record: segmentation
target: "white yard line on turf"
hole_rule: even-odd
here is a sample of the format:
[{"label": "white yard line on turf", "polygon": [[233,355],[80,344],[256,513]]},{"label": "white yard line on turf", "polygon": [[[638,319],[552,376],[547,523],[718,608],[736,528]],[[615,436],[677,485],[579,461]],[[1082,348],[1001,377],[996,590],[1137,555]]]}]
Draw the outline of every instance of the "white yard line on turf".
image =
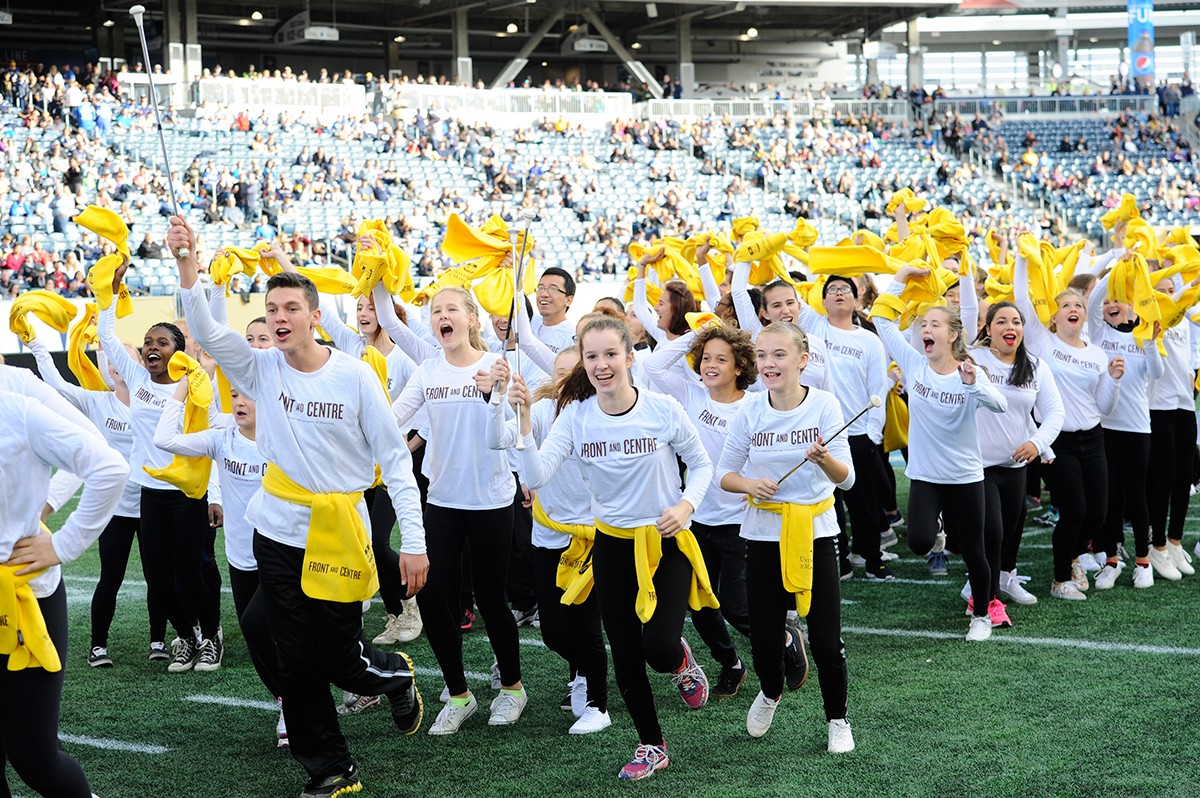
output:
[{"label": "white yard line on turf", "polygon": [[[443,673],[438,668],[415,667],[415,673],[420,676],[436,677],[441,678]],[[467,679],[474,681],[491,682],[492,678],[490,673],[487,674],[478,672],[465,672],[464,674]]]},{"label": "white yard line on turf", "polygon": [[[76,582],[92,584],[98,584],[99,577],[80,575],[71,575],[63,574],[62,579],[68,582]],[[144,580],[124,579],[122,582],[122,587],[126,586],[145,589],[148,585]],[[222,585],[222,592],[228,594],[232,594],[232,588],[227,585]]]},{"label": "white yard line on turf", "polygon": [[92,747],[102,749],[156,755],[166,753],[171,749],[164,746],[148,744],[135,743],[105,738],[98,738],[89,736],[60,733],[59,738],[62,742]]},{"label": "white yard line on turf", "polygon": [[[1193,648],[1072,639],[1011,636],[1002,633],[993,635],[989,640],[1000,643],[1080,649],[1095,651],[1200,657],[1200,648]],[[918,638],[940,640],[962,640],[962,634],[926,630],[888,629],[857,627],[843,627],[843,633],[876,636]]]},{"label": "white yard line on turf", "polygon": [[203,694],[184,696],[183,701],[196,703],[252,709],[274,712],[279,712],[279,707],[277,702],[260,701],[219,695]]}]

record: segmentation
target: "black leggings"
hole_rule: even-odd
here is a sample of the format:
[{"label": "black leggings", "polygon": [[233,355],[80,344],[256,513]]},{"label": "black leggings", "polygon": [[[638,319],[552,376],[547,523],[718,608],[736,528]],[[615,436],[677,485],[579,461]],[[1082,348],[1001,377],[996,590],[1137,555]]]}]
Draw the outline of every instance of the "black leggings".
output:
[{"label": "black leggings", "polygon": [[855,435],[848,438],[855,477],[855,482],[849,490],[840,492],[844,498],[853,532],[852,551],[866,560],[868,567],[875,567],[882,561],[880,543],[881,532],[887,525],[883,513],[884,500],[890,491],[877,446],[865,435]]},{"label": "black leggings", "polygon": [[1151,459],[1147,476],[1149,512],[1153,546],[1160,547],[1166,545],[1167,539],[1177,543],[1182,540],[1192,484],[1192,464],[1196,449],[1197,422],[1194,410],[1177,409],[1173,410],[1151,410]]},{"label": "black leggings", "polygon": [[237,618],[253,665],[261,681],[272,697],[280,697],[278,656],[270,625],[266,604],[259,588],[259,571],[244,571],[229,565],[229,576]]},{"label": "black leggings", "polygon": [[954,530],[958,549],[967,567],[974,600],[974,614],[979,617],[988,615],[988,601],[981,601],[978,597],[988,597],[991,591],[992,577],[985,546],[985,494],[983,481],[963,484],[943,484],[911,480],[908,509],[908,543],[914,553],[924,556],[931,550],[937,535],[939,514],[944,515],[944,526],[948,532]]},{"label": "black leggings", "polygon": [[563,593],[556,583],[559,560],[565,549],[557,550],[534,546],[532,552],[533,574],[543,643],[568,663],[570,670],[587,680],[588,703],[602,711],[607,711],[608,689],[608,658],[601,629],[600,606],[595,590],[582,604],[565,605],[561,603]]},{"label": "black leggings", "polygon": [[[91,606],[91,647],[107,647],[110,629],[115,613],[118,592],[123,583],[134,538],[138,538],[145,577],[145,556],[142,550],[141,537],[138,533],[139,519],[114,515],[100,537],[98,544],[101,568],[101,574],[93,594]],[[147,587],[147,606],[149,617],[150,640],[154,642],[165,642],[166,610],[156,593]]]},{"label": "black leggings", "polygon": [[68,631],[65,587],[61,583],[53,595],[37,600],[49,634],[64,666],[62,670],[52,673],[40,668],[28,668],[17,671],[7,670],[9,656],[0,656],[0,798],[12,798],[3,766],[6,759],[29,788],[46,798],[91,798],[91,789],[78,763],[59,748],[58,728],[62,691],[68,659]]},{"label": "black leggings", "polygon": [[215,550],[216,548],[217,528],[210,525],[205,538],[205,545],[202,557],[202,572],[204,584],[210,595],[209,599],[216,608],[216,615],[219,629],[220,619],[220,610],[222,594],[222,581]]},{"label": "black leggings", "polygon": [[738,664],[739,657],[729,631],[730,624],[747,638],[750,634],[749,614],[746,592],[746,557],[745,542],[740,536],[740,528],[737,524],[712,526],[693,522],[692,531],[698,542],[712,586],[720,602],[720,609],[705,608],[691,612],[694,627],[716,661],[724,667],[731,668]]},{"label": "black leggings", "polygon": [[208,519],[208,503],[206,498],[190,499],[179,490],[160,490],[143,487],[141,494],[141,534],[146,576],[151,591],[164,600],[171,623],[180,639],[189,639],[194,636],[194,627],[198,621],[204,638],[215,637],[219,626],[219,607],[205,575],[204,555],[207,538],[211,531]]},{"label": "black leggings", "polygon": [[511,686],[521,681],[519,639],[515,620],[505,602],[505,584],[512,540],[512,505],[486,510],[445,509],[431,503],[426,505],[424,516],[430,569],[426,585],[417,595],[426,634],[452,696],[468,693],[462,654],[461,612],[459,602],[463,544],[469,541],[475,597],[500,669],[502,685]]},{"label": "black leggings", "polygon": [[1059,512],[1059,519],[1053,531],[1054,582],[1070,581],[1072,561],[1087,550],[1088,540],[1094,535],[1097,553],[1102,549],[1100,527],[1107,509],[1108,497],[1108,468],[1103,430],[1098,425],[1090,430],[1061,432],[1053,445],[1055,460],[1044,470],[1053,503]]},{"label": "black leggings", "polygon": [[684,656],[681,640],[692,573],[691,563],[679,550],[673,538],[662,541],[662,557],[653,578],[658,605],[649,622],[643,624],[635,610],[638,583],[635,569],[634,542],[598,532],[593,551],[595,582],[604,628],[609,641],[617,686],[642,744],[662,745],[664,739],[646,669],[647,665],[658,673],[672,673],[683,665]]},{"label": "black leggings", "polygon": [[1149,551],[1149,511],[1146,492],[1146,476],[1149,465],[1151,434],[1117,431],[1104,429],[1105,453],[1108,465],[1108,497],[1107,510],[1100,532],[1102,547],[1110,559],[1117,558],[1117,544],[1123,541],[1123,523],[1127,516],[1133,529],[1136,557],[1147,558]]},{"label": "black leggings", "polygon": [[364,498],[367,504],[371,526],[372,548],[376,562],[380,586],[379,591],[387,613],[399,616],[403,611],[403,601],[407,594],[407,587],[404,585],[399,566],[399,554],[391,547],[391,538],[396,519],[394,508],[389,495],[385,487],[374,487],[364,492]]},{"label": "black leggings", "polygon": [[1027,483],[1026,467],[989,466],[985,470],[985,517],[984,534],[986,553],[991,572],[991,593],[988,600],[999,597],[1000,572],[1015,570],[1026,513],[1025,499]]},{"label": "black leggings", "polygon": [[517,484],[513,504],[513,537],[506,589],[506,595],[511,609],[526,612],[533,611],[538,605],[534,580],[532,553],[532,518],[531,509],[524,507],[524,495],[521,489],[518,475],[514,474],[514,480]]},{"label": "black leggings", "polygon": [[[764,695],[777,701],[782,695],[784,687],[783,658],[785,624],[788,610],[795,609],[795,596],[783,587],[780,545],[776,542],[747,540],[748,593],[752,631],[751,639],[754,668]],[[817,669],[825,712],[827,720],[847,718],[848,669],[844,643],[841,636],[841,618],[840,574],[837,547],[835,538],[820,538],[814,541],[813,568],[813,589],[807,621],[810,644]]]}]

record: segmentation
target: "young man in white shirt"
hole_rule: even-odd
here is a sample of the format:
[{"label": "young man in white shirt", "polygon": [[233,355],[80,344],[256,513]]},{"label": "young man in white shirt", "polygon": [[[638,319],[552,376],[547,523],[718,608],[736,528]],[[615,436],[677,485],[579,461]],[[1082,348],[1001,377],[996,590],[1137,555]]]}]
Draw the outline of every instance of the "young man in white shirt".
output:
[{"label": "young man in white shirt", "polygon": [[550,267],[543,272],[536,287],[536,303],[539,316],[534,318],[532,329],[537,338],[556,353],[572,345],[574,341],[575,330],[574,325],[567,320],[567,312],[573,301],[576,290],[575,279],[566,271],[557,267]]}]

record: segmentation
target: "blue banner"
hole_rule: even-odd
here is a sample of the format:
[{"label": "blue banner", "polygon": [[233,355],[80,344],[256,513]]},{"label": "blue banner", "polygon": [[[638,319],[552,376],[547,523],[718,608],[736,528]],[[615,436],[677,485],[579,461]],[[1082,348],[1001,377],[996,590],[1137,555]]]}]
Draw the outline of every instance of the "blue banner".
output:
[{"label": "blue banner", "polygon": [[1153,88],[1155,71],[1153,11],[1153,0],[1127,0],[1129,64],[1130,68],[1129,75],[1131,79],[1148,88]]}]

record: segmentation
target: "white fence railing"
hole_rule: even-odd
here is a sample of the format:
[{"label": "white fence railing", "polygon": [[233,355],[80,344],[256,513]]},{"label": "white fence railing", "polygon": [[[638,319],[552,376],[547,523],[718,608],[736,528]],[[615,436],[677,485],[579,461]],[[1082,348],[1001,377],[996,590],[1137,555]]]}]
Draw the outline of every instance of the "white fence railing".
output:
[{"label": "white fence railing", "polygon": [[241,109],[260,109],[306,111],[323,114],[362,114],[366,107],[366,91],[362,85],[351,83],[324,84],[272,79],[215,78],[196,81],[196,98],[198,102]]},{"label": "white fence railing", "polygon": [[545,91],[534,89],[513,89],[485,90],[453,87],[408,85],[402,88],[395,99],[395,104],[410,111],[437,112],[468,121],[486,121],[496,125],[525,124],[547,118],[554,120],[561,118],[574,123],[603,124],[615,119],[633,117],[632,95],[622,92],[587,92]]},{"label": "white fence railing", "polygon": [[902,100],[836,99],[791,100],[721,98],[717,99],[673,100],[652,100],[638,105],[641,118],[655,119],[660,118],[727,117],[734,119],[771,117],[777,114],[789,114],[799,118],[826,118],[838,115],[870,116],[876,114],[890,120],[902,120],[908,118],[909,104]]},{"label": "white fence railing", "polygon": [[965,115],[973,115],[978,112],[986,116],[994,109],[998,109],[1004,116],[1018,116],[1026,118],[1046,118],[1080,116],[1103,116],[1114,115],[1126,110],[1139,113],[1155,113],[1158,109],[1157,97],[1151,95],[1093,95],[1074,97],[984,97],[947,99],[934,101],[934,111],[939,114],[950,111]]}]

